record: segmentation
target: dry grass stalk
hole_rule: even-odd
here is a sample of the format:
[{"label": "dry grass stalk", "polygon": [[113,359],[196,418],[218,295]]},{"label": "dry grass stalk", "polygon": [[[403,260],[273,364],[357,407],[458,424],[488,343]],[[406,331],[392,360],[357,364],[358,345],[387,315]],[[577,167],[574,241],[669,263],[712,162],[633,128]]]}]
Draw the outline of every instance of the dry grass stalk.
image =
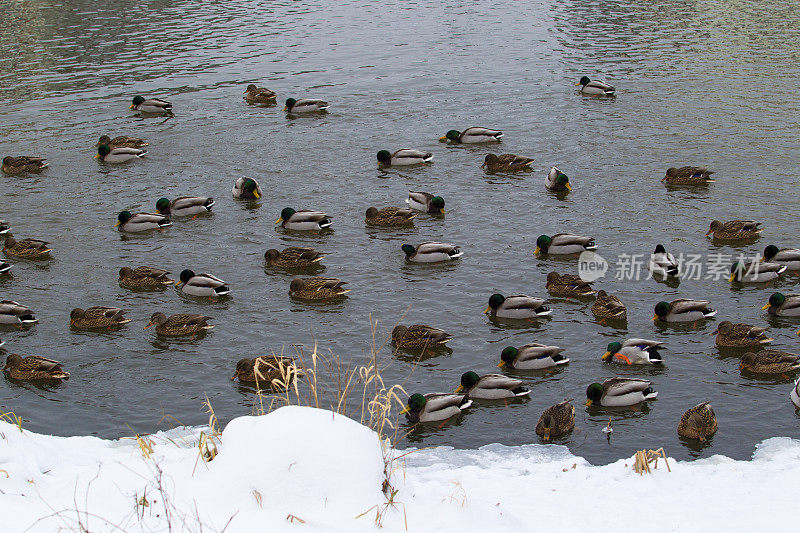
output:
[{"label": "dry grass stalk", "polygon": [[671,472],[667,459],[666,454],[663,447],[656,450],[641,450],[636,452],[634,467],[635,472],[641,475],[644,473],[652,474],[650,463],[653,463],[653,469],[657,468],[659,458],[663,458],[665,464],[669,472]]},{"label": "dry grass stalk", "polygon": [[0,413],[0,419],[4,419],[10,423],[16,426],[22,433],[22,418],[14,413],[13,410],[9,412],[4,412]]},{"label": "dry grass stalk", "polygon": [[288,514],[286,518],[290,523],[292,523],[296,521],[302,524],[305,524],[305,520],[292,514]]},{"label": "dry grass stalk", "polygon": [[135,438],[137,442],[139,449],[144,457],[145,459],[149,459],[154,452],[153,446],[155,445],[154,441],[153,441],[145,436],[143,437],[137,434]]}]

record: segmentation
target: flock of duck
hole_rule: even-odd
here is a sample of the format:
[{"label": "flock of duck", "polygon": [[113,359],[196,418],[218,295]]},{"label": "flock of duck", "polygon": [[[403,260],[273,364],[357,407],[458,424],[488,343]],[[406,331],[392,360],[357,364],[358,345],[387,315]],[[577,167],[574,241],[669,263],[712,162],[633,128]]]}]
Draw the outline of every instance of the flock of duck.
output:
[{"label": "flock of duck", "polygon": [[[522,380],[497,373],[484,374],[468,371],[461,376],[461,385],[452,393],[412,394],[403,413],[413,423],[446,420],[472,405],[473,400],[496,400],[524,396],[531,393]],[[758,348],[770,342],[763,327],[722,321],[714,333],[719,346],[751,349],[740,358],[740,370],[763,374],[783,374],[800,370],[800,357],[782,351]],[[171,279],[168,271],[150,266],[124,267],[119,270],[119,285],[133,291],[162,290],[174,284],[186,295],[213,299],[225,297],[231,290],[227,283],[214,275],[183,270],[177,280]],[[153,213],[119,212],[117,226],[122,233],[161,231],[178,219],[201,216],[213,210],[213,197],[185,196],[171,200],[160,197]],[[591,311],[603,324],[627,321],[625,303],[577,275],[550,272],[545,287],[551,295],[594,300]],[[731,264],[731,283],[766,283],[789,271],[800,272],[800,249],[771,246],[766,247],[761,261]],[[406,207],[370,207],[365,214],[366,225],[390,227],[410,226],[420,214],[440,217],[445,215],[445,199],[425,191],[409,191]],[[586,387],[587,406],[617,407],[634,405],[658,397],[650,380],[614,377]],[[286,383],[286,376],[301,375],[291,357],[260,356],[238,360],[232,380],[270,387]],[[560,347],[533,343],[503,348],[497,367],[514,370],[537,370],[569,364]],[[494,319],[517,321],[533,320],[551,313],[545,299],[532,296],[492,294],[485,312]],[[626,365],[662,365],[661,341],[632,338],[609,343],[602,361]],[[395,348],[422,353],[443,348],[453,337],[441,329],[421,324],[395,326],[390,337]],[[3,371],[14,380],[56,380],[70,377],[59,362],[35,355],[25,357],[13,353],[8,355]],[[717,315],[706,300],[679,299],[655,304],[653,320],[662,323],[695,323]],[[199,336],[213,327],[208,316],[187,313],[169,316],[155,311],[145,329],[155,326],[157,336]],[[98,140],[96,158],[106,164],[121,164],[147,156],[147,141],[131,136],[103,136]],[[561,233],[539,236],[534,253],[543,256],[578,256],[598,248],[591,236]],[[264,257],[268,266],[299,273],[317,268],[325,255],[308,246],[266,250]],[[288,289],[291,297],[310,300],[327,300],[346,297],[345,281],[317,276],[293,278]],[[113,307],[74,308],[70,314],[70,327],[82,330],[115,329],[129,322],[122,309]],[[717,421],[710,403],[703,402],[685,412],[678,423],[678,433],[687,438],[705,440],[717,431]],[[46,241],[33,238],[15,239],[8,224],[0,220],[4,255],[25,260],[47,260],[52,251]],[[566,400],[544,410],[536,426],[536,433],[546,440],[566,434],[574,428],[574,407]],[[325,212],[287,207],[282,210],[276,223],[288,231],[323,232],[333,224]],[[408,262],[433,263],[457,260],[463,254],[457,245],[439,242],[424,242],[417,245],[404,244],[400,247]],[[712,221],[706,236],[722,242],[749,242],[758,238],[762,224],[744,219],[724,222]],[[703,186],[713,181],[710,170],[700,167],[668,168],[662,181],[673,186]],[[462,131],[450,130],[438,140],[453,143],[499,143],[504,135],[500,130],[471,126]],[[412,149],[377,152],[379,167],[423,165],[431,161],[434,154]],[[529,171],[533,158],[512,154],[486,154],[482,167],[491,172]],[[0,323],[29,328],[38,321],[30,308],[15,301],[0,301]],[[664,279],[681,276],[680,263],[659,243],[649,260],[651,275]],[[763,309],[776,316],[800,317],[800,294],[773,293]],[[1,170],[8,174],[39,173],[49,165],[43,157],[4,157]],[[172,115],[172,104],[161,99],[136,96],[129,107],[144,116]],[[288,98],[283,111],[292,114],[325,113],[329,103],[321,100]],[[257,200],[264,194],[256,179],[240,176],[231,188],[234,199]],[[614,86],[584,76],[577,84],[584,95],[600,97],[614,96]],[[278,98],[273,91],[250,84],[243,95],[248,104],[273,106]],[[545,179],[545,188],[566,196],[572,189],[568,176],[554,166]],[[791,401],[800,408],[800,379],[790,393]],[[8,272],[13,265],[0,260],[0,275]]]}]

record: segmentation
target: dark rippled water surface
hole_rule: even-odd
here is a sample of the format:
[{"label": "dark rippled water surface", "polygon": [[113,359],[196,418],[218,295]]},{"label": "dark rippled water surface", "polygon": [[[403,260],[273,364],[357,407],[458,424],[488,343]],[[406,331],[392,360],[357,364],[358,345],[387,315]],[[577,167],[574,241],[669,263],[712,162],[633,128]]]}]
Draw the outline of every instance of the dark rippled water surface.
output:
[{"label": "dark rippled water surface", "polygon": [[[760,309],[774,289],[797,292],[797,277],[766,287],[731,288],[725,280],[684,280],[676,288],[650,280],[616,280],[614,264],[619,254],[649,254],[659,242],[676,254],[755,254],[767,244],[798,247],[798,23],[795,2],[572,2],[552,3],[380,2],[319,3],[164,2],[1,2],[4,30],[0,36],[0,153],[47,156],[51,167],[37,176],[0,176],[0,213],[17,235],[51,240],[54,258],[49,263],[14,261],[13,276],[0,278],[0,296],[30,305],[41,321],[33,329],[0,331],[7,353],[39,354],[63,361],[73,378],[61,386],[43,389],[6,380],[0,384],[0,406],[24,416],[24,425],[38,432],[114,436],[166,428],[165,413],[188,425],[206,421],[200,406],[206,394],[223,421],[249,412],[257,401],[252,390],[229,381],[236,359],[318,345],[357,365],[369,356],[372,317],[382,338],[396,322],[433,324],[454,334],[451,352],[416,363],[384,347],[385,379],[419,392],[454,389],[463,371],[493,372],[503,346],[539,342],[563,346],[572,362],[558,372],[521,375],[532,388],[531,398],[508,405],[475,405],[458,422],[410,433],[406,444],[474,447],[493,442],[512,444],[538,442],[532,429],[545,406],[574,397],[577,430],[562,443],[594,462],[610,461],[645,447],[664,446],[671,455],[749,457],[755,444],[770,436],[797,436],[800,420],[788,398],[792,379],[762,380],[740,375],[736,355],[714,347],[714,321],[693,329],[655,327],[650,319],[655,302],[682,297],[710,299],[722,318],[770,326],[775,348],[798,351],[797,320],[769,321]],[[594,322],[588,305],[551,297],[552,317],[535,324],[494,324],[482,312],[491,293],[543,295],[548,271],[575,272],[576,262],[535,258],[535,237],[564,230],[593,236],[613,269],[596,286],[619,296],[629,306],[627,331]],[[329,252],[324,273],[350,282],[349,299],[334,305],[311,305],[289,300],[289,274],[263,270],[265,249],[299,244]],[[117,286],[117,269],[142,264],[210,272],[230,282],[232,298],[213,303],[183,298],[173,289],[154,294],[133,293]],[[212,217],[179,222],[159,235],[122,236],[113,226],[120,209],[152,211],[159,196],[209,195],[218,200]],[[415,228],[398,232],[364,228],[367,206],[401,205],[409,189],[433,191],[447,199],[447,218],[418,217]],[[615,374],[652,378],[660,398],[636,409],[586,411],[585,386]],[[665,340],[664,369],[617,369],[599,361],[609,342],[631,336]],[[203,339],[163,342],[142,328],[155,310],[206,313],[217,327]],[[240,94],[251,81],[272,89],[285,97],[322,97],[332,104],[325,116],[290,119],[278,108],[247,107]],[[709,399],[718,414],[720,431],[705,449],[689,449],[679,441],[675,428],[683,410]],[[70,308],[112,304],[128,309],[132,323],[110,335],[69,332]],[[142,136],[152,142],[147,159],[122,166],[97,165],[94,144],[101,134]],[[715,246],[703,236],[712,219],[752,218],[765,223],[761,241],[741,247]],[[297,236],[277,230],[274,221],[285,206],[324,210],[334,217],[334,232],[323,236]],[[442,267],[408,266],[398,246],[431,239],[458,243],[466,254],[459,262]],[[707,165],[719,180],[705,190],[667,189],[659,182],[667,166]],[[424,168],[377,171],[375,151],[409,146],[434,152],[434,164]],[[444,145],[436,140],[447,131],[475,125],[501,128],[506,135],[500,147]],[[479,167],[486,153],[501,151],[535,156],[534,172],[518,176],[487,175]],[[136,118],[127,106],[135,94],[156,95],[174,102],[174,119]],[[606,100],[580,97],[572,84],[585,74],[615,83],[619,96]],[[256,177],[266,194],[251,206],[231,199],[230,186],[240,176]],[[569,174],[575,189],[565,200],[545,193],[543,179],[552,164]],[[615,430],[610,443],[601,431],[611,414]]]}]

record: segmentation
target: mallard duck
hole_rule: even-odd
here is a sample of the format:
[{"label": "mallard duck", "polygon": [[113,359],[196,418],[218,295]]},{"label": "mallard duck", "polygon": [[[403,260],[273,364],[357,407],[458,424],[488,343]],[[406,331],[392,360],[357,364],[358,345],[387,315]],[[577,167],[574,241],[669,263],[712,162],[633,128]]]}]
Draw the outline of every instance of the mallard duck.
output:
[{"label": "mallard duck", "polygon": [[285,103],[284,111],[291,113],[306,113],[326,111],[329,106],[328,102],[316,99],[303,99],[297,100],[293,98],[288,98]]},{"label": "mallard duck", "polygon": [[440,329],[425,325],[419,324],[415,324],[407,327],[402,325],[398,325],[394,327],[391,334],[392,342],[397,348],[416,350],[421,349],[434,349],[442,347],[454,337]]},{"label": "mallard duck", "polygon": [[140,266],[133,269],[126,267],[122,267],[119,271],[119,284],[124,287],[131,289],[146,290],[156,290],[163,289],[176,282],[166,276],[170,273],[166,270],[145,266]]},{"label": "mallard duck", "polygon": [[176,336],[195,335],[204,332],[215,327],[206,322],[211,319],[211,317],[195,314],[177,314],[167,317],[163,312],[156,312],[151,316],[151,320],[145,328],[145,330],[154,325],[155,325],[157,334],[164,336]]},{"label": "mallard duck", "polygon": [[703,167],[683,166],[685,167],[677,168],[672,167],[666,170],[665,177],[660,180],[670,185],[704,185],[715,181],[709,176],[714,173]]},{"label": "mallard duck", "polygon": [[621,342],[615,341],[608,344],[606,353],[602,356],[602,361],[612,362],[630,365],[655,364],[662,364],[663,360],[661,356],[658,352],[658,348],[664,346],[663,342],[654,341],[645,339],[633,338]]},{"label": "mallard duck", "polygon": [[36,239],[28,238],[17,241],[11,233],[6,233],[3,251],[7,256],[12,256],[27,259],[44,259],[49,257],[52,250],[48,246],[48,242]]},{"label": "mallard duck", "polygon": [[778,249],[778,246],[770,245],[765,248],[762,261],[766,261],[781,264],[787,266],[788,270],[796,271],[800,271],[800,249],[794,248],[788,248]]},{"label": "mallard duck", "polygon": [[158,213],[167,216],[174,216],[178,217],[193,216],[210,212],[215,203],[212,197],[193,197],[185,196],[174,199],[170,202],[167,198],[160,198],[156,203],[156,209]]},{"label": "mallard duck", "polygon": [[70,374],[64,370],[59,362],[39,356],[28,356],[24,358],[18,354],[11,354],[7,357],[3,372],[6,372],[11,379],[27,381],[68,379]]},{"label": "mallard duck", "polygon": [[172,225],[171,220],[163,215],[147,213],[139,213],[133,214],[126,210],[119,213],[118,218],[118,222],[114,225],[124,232],[135,233],[165,228]]},{"label": "mallard duck", "polygon": [[71,311],[70,316],[70,327],[81,330],[104,329],[110,329],[119,327],[131,321],[124,316],[124,312],[121,308],[94,306],[86,309],[76,308]]},{"label": "mallard duck", "polygon": [[277,96],[275,92],[269,89],[257,87],[255,84],[249,84],[243,94],[243,98],[250,104],[275,104],[277,100]]},{"label": "mallard duck", "polygon": [[506,367],[518,370],[537,370],[565,364],[569,363],[569,359],[559,354],[565,349],[555,346],[551,346],[535,343],[529,343],[518,348],[511,346],[505,347],[501,353],[501,361],[497,366],[501,368]]},{"label": "mallard duck", "polygon": [[326,255],[311,248],[297,247],[288,247],[280,251],[274,249],[270,249],[265,252],[265,260],[268,266],[295,269],[299,269],[311,267],[319,264],[319,261]]},{"label": "mallard duck", "polygon": [[310,300],[322,300],[342,297],[351,290],[349,289],[344,289],[343,285],[347,283],[335,278],[312,277],[308,278],[296,278],[291,281],[289,293],[294,298]]},{"label": "mallard duck", "polygon": [[647,400],[655,399],[658,393],[653,389],[650,381],[641,379],[618,377],[614,377],[604,381],[602,384],[598,383],[591,384],[587,389],[586,394],[588,399],[585,405],[590,406],[595,403],[605,407],[614,407],[629,406],[637,404]]},{"label": "mallard duck", "polygon": [[552,167],[549,172],[545,182],[545,187],[549,190],[558,192],[571,191],[572,189],[568,176],[562,172],[556,167]]},{"label": "mallard duck", "polygon": [[547,408],[540,417],[535,428],[535,433],[545,441],[549,441],[550,438],[562,436],[570,432],[574,429],[574,416],[575,410],[569,400],[556,404]]},{"label": "mallard duck", "polygon": [[273,385],[273,382],[281,382],[284,387],[294,380],[298,372],[294,361],[291,357],[279,356],[261,356],[254,358],[244,358],[239,360],[236,365],[235,374],[229,379],[232,381],[238,379],[240,383],[252,383],[264,385],[269,387]]},{"label": "mallard duck", "polygon": [[132,104],[129,108],[141,112],[153,114],[172,114],[172,104],[166,101],[154,98],[146,99],[141,96],[135,96],[132,100]]},{"label": "mallard duck", "polygon": [[769,299],[767,304],[761,308],[764,310],[768,310],[769,315],[778,316],[800,316],[800,294],[785,295],[781,293],[774,293]]},{"label": "mallard duck", "polygon": [[480,127],[470,127],[461,132],[454,130],[450,130],[443,136],[439,138],[439,142],[448,142],[470,144],[479,143],[498,142],[502,139],[503,135],[501,131]]},{"label": "mallard duck", "polygon": [[235,198],[249,200],[258,199],[263,195],[261,188],[255,180],[251,178],[240,177],[235,182],[232,188],[232,193]]},{"label": "mallard duck", "polygon": [[658,275],[664,277],[672,276],[673,277],[679,275],[679,265],[674,256],[666,251],[663,245],[658,244],[650,257],[649,264],[650,271],[653,276]]},{"label": "mallard duck", "polygon": [[485,156],[484,163],[480,166],[490,172],[504,172],[527,171],[531,170],[531,165],[536,159],[509,153],[498,155],[491,153]]},{"label": "mallard duck", "polygon": [[551,272],[547,275],[546,288],[551,294],[559,296],[576,297],[582,297],[591,296],[596,293],[588,282],[576,275],[570,274],[561,275],[556,272]]},{"label": "mallard duck", "polygon": [[331,217],[324,212],[309,210],[304,210],[296,211],[292,208],[287,207],[282,210],[279,218],[276,223],[281,223],[283,229],[299,231],[319,231],[328,228],[332,225]]},{"label": "mallard duck", "polygon": [[106,135],[102,135],[96,145],[98,147],[105,144],[111,148],[142,148],[149,145],[149,143],[142,139],[123,135],[115,137],[113,139]]},{"label": "mallard duck", "polygon": [[46,159],[38,157],[24,156],[15,157],[9,156],[3,157],[1,170],[5,173],[12,175],[22,173],[37,173],[48,167]]},{"label": "mallard duck", "polygon": [[101,145],[98,149],[98,154],[93,157],[107,163],[116,164],[124,163],[136,159],[143,158],[147,153],[147,151],[135,148],[128,148],[122,147],[116,148],[112,148],[107,145]]},{"label": "mallard duck", "polygon": [[793,404],[798,408],[800,408],[800,377],[795,382],[791,392],[790,393],[790,398]]},{"label": "mallard duck", "polygon": [[405,201],[411,209],[434,215],[445,215],[445,202],[443,198],[439,196],[435,196],[430,193],[419,191],[409,191],[409,196]]},{"label": "mallard duck", "polygon": [[703,301],[687,299],[677,299],[669,303],[663,301],[656,304],[655,309],[654,321],[673,322],[693,322],[698,320],[715,316],[717,312],[708,307],[710,301]]},{"label": "mallard duck", "polygon": [[753,347],[770,343],[773,339],[767,337],[765,333],[767,328],[763,327],[757,327],[742,323],[733,324],[729,321],[722,321],[711,335],[716,335],[716,345],[724,347]]},{"label": "mallard duck", "polygon": [[739,371],[745,371],[760,374],[781,374],[800,370],[800,356],[783,351],[766,349],[768,350],[762,350],[757,353],[749,352],[744,354],[740,359]]},{"label": "mallard duck", "polygon": [[386,207],[379,210],[375,207],[371,207],[366,210],[365,222],[370,225],[390,227],[397,227],[413,225],[413,220],[417,215],[413,210],[406,208]]},{"label": "mallard duck", "polygon": [[521,380],[512,378],[499,374],[487,374],[480,376],[473,371],[468,371],[461,375],[461,383],[454,392],[458,393],[463,390],[470,399],[476,398],[481,399],[499,399],[525,396],[530,394],[530,389],[524,386]]},{"label": "mallard duck", "polygon": [[11,228],[10,227],[4,220],[0,220],[0,236],[9,232]]},{"label": "mallard duck", "polygon": [[741,261],[738,261],[731,265],[731,275],[729,279],[730,282],[747,283],[765,283],[778,278],[783,272],[787,270],[787,266],[776,263],[757,261],[751,262],[746,264]]},{"label": "mallard duck", "polygon": [[587,76],[582,76],[576,86],[581,86],[580,92],[587,95],[602,96],[614,96],[615,92],[615,88],[611,85],[601,80],[592,80]]},{"label": "mallard duck", "polygon": [[433,242],[425,242],[415,247],[409,244],[403,244],[401,247],[406,256],[406,260],[410,262],[428,263],[443,262],[459,258],[463,255],[459,248],[455,245],[445,243]]},{"label": "mallard duck", "polygon": [[2,275],[8,273],[12,267],[10,263],[0,260],[0,275]]},{"label": "mallard duck", "polygon": [[607,294],[605,290],[598,290],[596,300],[592,306],[591,311],[595,317],[601,319],[620,320],[627,321],[627,313],[625,305],[615,296]]},{"label": "mallard duck", "polygon": [[12,300],[2,300],[0,303],[0,324],[21,325],[30,325],[38,322],[30,308]]},{"label": "mallard duck", "polygon": [[525,295],[517,295],[506,297],[499,293],[495,293],[490,297],[485,313],[489,313],[491,317],[514,319],[527,319],[534,318],[551,314],[551,310],[544,304],[545,300]]},{"label": "mallard duck", "polygon": [[717,220],[711,222],[709,231],[706,234],[707,237],[713,235],[714,239],[730,241],[747,240],[756,238],[763,231],[758,222],[752,221],[734,220],[723,223]]},{"label": "mallard duck", "polygon": [[679,436],[691,439],[696,439],[703,441],[715,434],[718,428],[718,423],[714,412],[709,402],[703,402],[687,410],[682,416],[679,422],[677,430]]},{"label": "mallard duck", "polygon": [[229,294],[230,290],[225,281],[212,275],[204,273],[196,274],[191,269],[185,269],[180,273],[179,280],[175,286],[182,286],[181,291],[186,294],[201,297],[221,297]]},{"label": "mallard duck", "polygon": [[466,395],[460,394],[438,393],[423,394],[413,394],[409,397],[407,407],[399,414],[405,414],[408,421],[412,423],[440,421],[445,420],[459,413],[470,406],[473,402]]},{"label": "mallard duck", "polygon": [[537,239],[537,246],[533,254],[541,252],[544,254],[555,255],[563,255],[578,254],[587,250],[591,251],[597,249],[597,245],[592,237],[588,237],[565,233],[560,233],[552,236],[540,235]]},{"label": "mallard duck", "polygon": [[421,164],[430,162],[434,154],[413,149],[401,149],[391,153],[387,150],[381,150],[377,153],[378,167],[405,166]]}]

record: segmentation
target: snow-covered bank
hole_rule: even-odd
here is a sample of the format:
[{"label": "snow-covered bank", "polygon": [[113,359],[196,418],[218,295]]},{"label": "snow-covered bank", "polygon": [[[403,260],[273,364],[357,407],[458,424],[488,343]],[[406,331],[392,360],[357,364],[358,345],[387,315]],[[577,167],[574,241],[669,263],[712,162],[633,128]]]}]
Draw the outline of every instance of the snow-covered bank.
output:
[{"label": "snow-covered bank", "polygon": [[397,490],[394,507],[383,505],[384,460],[378,435],[348,418],[326,411],[301,407],[285,407],[263,417],[241,417],[230,422],[218,440],[219,455],[205,464],[197,451],[200,429],[175,430],[150,437],[153,452],[146,458],[135,438],[110,441],[89,437],[50,437],[19,430],[16,426],[0,421],[0,511],[3,517],[3,531],[79,529],[79,521],[91,531],[166,531],[170,521],[174,530],[239,531],[375,531],[375,513],[382,509],[384,531],[413,531],[526,531],[544,528],[563,531],[593,529],[599,531],[684,531],[792,527],[797,519],[796,496],[800,488],[800,441],[784,438],[768,439],[757,448],[752,461],[736,461],[719,456],[692,462],[670,462],[671,473],[661,463],[653,475],[639,476],[632,471],[630,459],[603,466],[592,466],[563,447],[534,445],[515,447],[492,445],[479,450],[427,449],[412,452],[393,464],[392,485]]}]

